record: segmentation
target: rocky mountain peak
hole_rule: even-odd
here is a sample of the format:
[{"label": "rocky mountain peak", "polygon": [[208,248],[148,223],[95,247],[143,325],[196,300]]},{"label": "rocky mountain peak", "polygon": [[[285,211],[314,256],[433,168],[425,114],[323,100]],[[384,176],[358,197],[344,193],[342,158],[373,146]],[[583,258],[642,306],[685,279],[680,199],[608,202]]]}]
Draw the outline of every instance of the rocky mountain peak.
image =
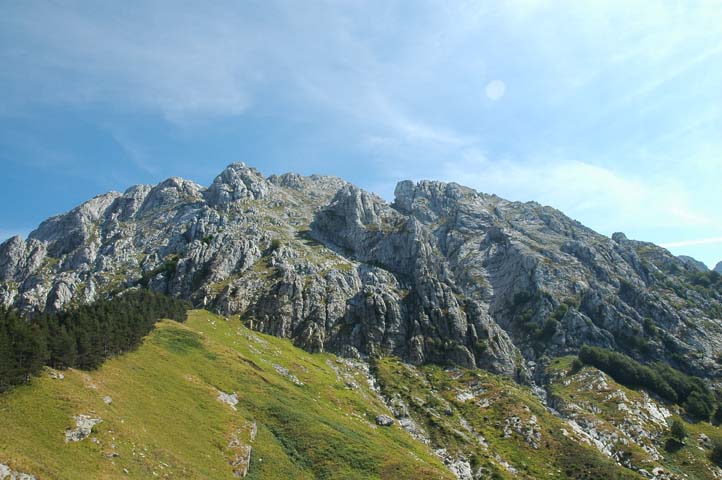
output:
[{"label": "rocky mountain peak", "polygon": [[333,211],[345,219],[347,225],[354,224],[358,226],[364,226],[378,224],[383,221],[394,215],[388,204],[381,198],[373,194],[364,191],[352,185],[346,185],[338,191],[328,207],[327,211]]},{"label": "rocky mountain peak", "polygon": [[205,198],[209,205],[214,206],[219,206],[240,200],[249,199],[260,199],[265,197],[269,191],[269,184],[264,178],[260,172],[253,168],[246,166],[244,162],[229,164],[214,180],[212,184],[205,193]]},{"label": "rocky mountain peak", "polygon": [[721,261],[715,266],[714,271],[719,273],[722,274],[722,261]]},{"label": "rocky mountain peak", "polygon": [[0,304],[24,309],[58,309],[77,302],[87,302],[119,290],[141,286],[191,300],[194,304],[225,314],[242,314],[252,328],[290,339],[310,351],[331,350],[348,355],[391,353],[413,363],[433,362],[477,366],[522,379],[530,377],[544,358],[576,352],[584,343],[617,349],[643,361],[665,360],[687,372],[715,376],[721,373],[715,355],[722,347],[722,294],[708,286],[692,285],[694,268],[662,248],[615,233],[610,240],[553,209],[533,202],[512,202],[456,184],[435,181],[399,182],[393,204],[335,177],[291,173],[264,178],[258,171],[241,163],[229,165],[207,188],[175,176],[154,186],[141,185],[99,196],[62,215],[44,221],[27,241],[15,237],[0,245]]},{"label": "rocky mountain peak", "polygon": [[425,221],[433,221],[441,216],[446,216],[452,213],[459,205],[462,199],[474,199],[478,200],[484,198],[483,194],[480,194],[472,189],[456,184],[436,181],[423,180],[419,182],[403,181],[398,183],[395,189],[395,196],[394,207],[405,214],[411,214]]},{"label": "rocky mountain peak", "polygon": [[274,185],[288,189],[295,190],[313,198],[325,198],[327,202],[343,187],[349,183],[339,177],[320,175],[316,174],[309,176],[304,176],[297,173],[287,173],[280,175],[271,175],[267,180]]},{"label": "rocky mountain peak", "polygon": [[44,242],[47,246],[48,254],[54,257],[59,257],[74,250],[92,239],[93,233],[93,225],[99,221],[106,210],[121,194],[117,192],[111,192],[94,197],[67,213],[55,216],[41,223],[37,229],[30,233],[29,239]]},{"label": "rocky mountain peak", "polygon": [[201,186],[194,182],[177,177],[172,177],[163,181],[149,190],[145,196],[144,200],[139,209],[140,214],[160,208],[165,208],[182,202],[189,203],[200,201],[203,193],[205,189]]},{"label": "rocky mountain peak", "polygon": [[628,240],[627,236],[622,232],[616,232],[612,234],[612,240],[616,242],[617,243],[623,243],[623,242]]}]

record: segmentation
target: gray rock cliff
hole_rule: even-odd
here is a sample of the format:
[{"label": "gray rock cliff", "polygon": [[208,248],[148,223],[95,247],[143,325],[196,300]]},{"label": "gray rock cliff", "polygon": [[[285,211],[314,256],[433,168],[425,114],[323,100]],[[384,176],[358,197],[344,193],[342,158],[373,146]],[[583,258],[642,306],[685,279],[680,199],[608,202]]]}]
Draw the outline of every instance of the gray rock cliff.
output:
[{"label": "gray rock cliff", "polygon": [[42,309],[56,310],[138,285],[191,300],[195,305],[226,314],[241,314],[251,328],[290,339],[309,351],[331,350],[348,356],[394,354],[414,364],[429,362],[477,366],[524,380],[551,356],[576,352],[584,343],[614,348],[645,360],[665,360],[692,373],[715,377],[721,372],[715,358],[722,347],[722,292],[692,285],[690,278],[699,266],[650,243],[635,241],[618,232],[610,240],[553,209],[534,203],[512,202],[452,183],[429,181],[398,183],[392,204],[335,177],[288,174],[265,178],[256,170],[239,163],[228,166],[208,188],[174,177],[153,186],[141,185],[95,197],[69,212],[46,220],[25,240],[17,236],[0,244],[0,304],[25,310]]},{"label": "gray rock cliff", "polygon": [[699,261],[692,257],[684,255],[680,255],[677,257],[690,267],[698,271],[703,272],[708,272],[709,269],[703,262]]}]

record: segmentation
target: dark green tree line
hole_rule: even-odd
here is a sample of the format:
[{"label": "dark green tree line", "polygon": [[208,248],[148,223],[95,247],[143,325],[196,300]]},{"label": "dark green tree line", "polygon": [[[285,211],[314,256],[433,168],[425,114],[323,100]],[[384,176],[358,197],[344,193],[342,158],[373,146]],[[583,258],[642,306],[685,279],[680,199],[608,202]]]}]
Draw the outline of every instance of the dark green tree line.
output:
[{"label": "dark green tree line", "polygon": [[578,358],[585,364],[591,365],[601,370],[623,385],[634,388],[641,387],[650,391],[671,402],[676,403],[684,407],[688,414],[698,419],[707,421],[714,412],[717,405],[717,399],[715,393],[709,389],[702,379],[684,374],[667,364],[659,362],[649,365],[642,364],[623,354],[602,348],[585,345],[581,348]]},{"label": "dark green tree line", "polygon": [[160,318],[167,318],[181,322],[186,319],[186,312],[192,306],[187,302],[146,290],[132,290],[110,299],[104,299],[56,313],[37,313],[26,317],[11,309],[0,309],[0,393],[13,385],[25,383],[45,365],[57,368],[69,368],[92,369],[98,367],[107,358],[133,349],[139,345],[143,337],[149,333]]}]

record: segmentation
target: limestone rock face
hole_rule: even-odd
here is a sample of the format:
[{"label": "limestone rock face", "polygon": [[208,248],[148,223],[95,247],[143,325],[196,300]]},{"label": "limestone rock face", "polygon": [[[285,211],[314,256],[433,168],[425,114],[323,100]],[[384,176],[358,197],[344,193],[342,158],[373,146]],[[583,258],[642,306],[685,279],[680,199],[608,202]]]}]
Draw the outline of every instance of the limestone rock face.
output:
[{"label": "limestone rock face", "polygon": [[289,339],[309,351],[329,350],[351,357],[392,354],[414,364],[429,362],[479,367],[529,381],[548,357],[576,352],[584,343],[613,348],[643,360],[663,360],[696,375],[720,376],[715,357],[722,347],[722,292],[691,283],[700,266],[649,243],[635,241],[618,232],[610,239],[589,229],[552,208],[533,203],[512,202],[453,183],[400,181],[392,204],[335,177],[286,174],[265,178],[256,170],[240,163],[229,165],[207,188],[175,176],[154,186],[141,185],[95,197],[67,213],[46,220],[25,240],[17,236],[0,244],[0,304],[26,310],[57,310],[139,285],[190,300],[196,305],[224,314],[242,314],[249,327]]},{"label": "limestone rock face", "polygon": [[[483,298],[470,292],[467,296],[455,279],[453,269],[442,250],[439,240],[432,230],[414,216],[405,215],[376,197],[349,186],[339,191],[329,206],[318,212],[312,225],[313,234],[321,241],[356,260],[382,268],[394,276],[393,281],[384,280],[365,290],[364,299],[354,303],[353,329],[365,329],[363,338],[375,338],[378,345],[415,363],[449,360],[454,363],[467,366],[484,366],[500,373],[513,374],[516,349],[504,330],[498,327],[485,313]],[[352,338],[351,343],[364,350],[369,349]],[[401,290],[405,293],[401,296],[393,290]]]},{"label": "limestone rock face", "polygon": [[683,255],[679,255],[678,258],[690,267],[698,271],[703,272],[708,272],[709,269],[703,262],[699,261],[692,257]]},{"label": "limestone rock face", "polygon": [[260,199],[266,196],[269,190],[267,182],[257,170],[247,167],[242,163],[236,163],[228,166],[222,173],[217,176],[212,184],[207,191],[205,197],[209,205],[217,206],[240,200],[249,199]]},{"label": "limestone rock face", "polygon": [[36,240],[30,240],[26,243],[20,236],[14,236],[0,245],[0,280],[4,282],[20,281],[29,272],[33,272],[38,269],[42,261],[46,254],[47,244]]}]

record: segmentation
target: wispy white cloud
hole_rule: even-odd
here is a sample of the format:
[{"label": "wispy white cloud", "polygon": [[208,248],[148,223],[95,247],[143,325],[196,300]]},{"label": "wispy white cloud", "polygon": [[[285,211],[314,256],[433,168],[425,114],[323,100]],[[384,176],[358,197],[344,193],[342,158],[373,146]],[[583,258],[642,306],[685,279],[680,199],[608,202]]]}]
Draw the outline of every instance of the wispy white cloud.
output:
[{"label": "wispy white cloud", "polygon": [[714,219],[693,205],[685,188],[668,179],[643,179],[630,177],[613,170],[589,163],[561,158],[527,161],[492,161],[477,152],[469,151],[462,161],[450,161],[443,165],[443,175],[446,179],[468,185],[485,192],[497,193],[513,200],[535,200],[561,209],[569,215],[605,233],[630,228],[697,228],[717,225]]},{"label": "wispy white cloud", "polygon": [[112,138],[128,159],[132,164],[146,173],[153,175],[158,173],[159,170],[146,150],[143,145],[136,141],[123,129],[116,126],[106,125],[105,129],[107,130]]},{"label": "wispy white cloud", "polygon": [[662,243],[660,246],[667,248],[674,248],[692,246],[705,245],[722,244],[722,237],[716,237],[714,238],[707,238],[701,239],[687,240],[672,242]]},{"label": "wispy white cloud", "polygon": [[[11,110],[8,104],[96,106],[105,111],[142,110],[184,126],[198,120],[258,114],[278,119],[278,144],[288,141],[299,117],[312,128],[308,131],[334,144],[334,152],[346,150],[377,159],[372,170],[365,161],[356,168],[354,180],[389,189],[383,178],[442,177],[514,199],[546,202],[604,231],[629,228],[708,229],[711,238],[722,221],[717,208],[722,143],[691,137],[701,130],[709,137],[722,126],[720,51],[722,11],[715,2],[519,0],[505,2],[419,1],[410,9],[407,2],[310,2],[301,7],[288,1],[198,3],[158,1],[131,4],[47,3],[29,1],[0,6],[0,85],[7,92],[0,113]],[[122,128],[110,132],[131,162],[150,175],[160,171],[146,148]],[[487,85],[495,85],[489,97],[485,96]]]},{"label": "wispy white cloud", "polygon": [[[22,88],[35,90],[24,100],[32,102],[121,104],[130,109],[145,108],[158,111],[171,120],[181,121],[188,116],[233,115],[244,112],[251,102],[247,87],[253,76],[246,68],[248,57],[246,53],[248,42],[254,35],[233,29],[234,14],[226,15],[209,5],[189,10],[177,9],[165,2],[152,2],[135,8],[106,5],[40,3],[31,1],[11,6],[5,5],[3,19],[0,23],[6,34],[14,33],[24,40],[24,44],[15,48],[3,48],[0,53],[6,67],[0,77],[25,84]],[[30,52],[26,50],[28,44],[34,46]]]}]

